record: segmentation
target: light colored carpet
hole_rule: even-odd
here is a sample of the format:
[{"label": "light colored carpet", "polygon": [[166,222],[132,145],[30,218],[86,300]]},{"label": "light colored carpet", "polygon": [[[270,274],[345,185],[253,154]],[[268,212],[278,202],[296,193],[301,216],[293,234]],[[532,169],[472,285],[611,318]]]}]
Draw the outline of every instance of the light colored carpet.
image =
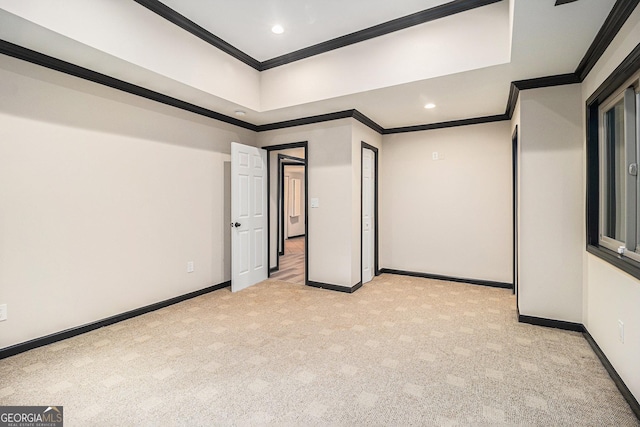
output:
[{"label": "light colored carpet", "polygon": [[0,361],[0,405],[63,405],[67,426],[202,425],[477,425],[516,424],[548,426],[636,426],[640,424],[581,334],[516,323],[514,296],[507,290],[383,274],[352,295],[271,280],[233,295],[227,288],[83,335]]}]

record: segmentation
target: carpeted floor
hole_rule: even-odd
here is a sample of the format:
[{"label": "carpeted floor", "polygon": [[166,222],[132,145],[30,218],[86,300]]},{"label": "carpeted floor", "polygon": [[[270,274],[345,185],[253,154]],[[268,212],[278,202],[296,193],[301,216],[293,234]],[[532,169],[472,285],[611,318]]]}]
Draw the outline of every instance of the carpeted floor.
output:
[{"label": "carpeted floor", "polygon": [[236,294],[225,289],[36,350],[0,361],[0,405],[64,405],[66,426],[207,425],[478,425],[517,424],[547,426],[636,426],[640,424],[581,334],[516,323],[515,300],[508,290],[383,274],[352,295],[270,280]]}]

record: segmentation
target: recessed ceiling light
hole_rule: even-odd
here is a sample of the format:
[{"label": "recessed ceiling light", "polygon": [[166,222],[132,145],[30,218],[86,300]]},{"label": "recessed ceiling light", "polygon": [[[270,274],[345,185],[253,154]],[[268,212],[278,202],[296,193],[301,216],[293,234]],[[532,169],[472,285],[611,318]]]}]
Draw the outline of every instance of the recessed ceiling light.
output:
[{"label": "recessed ceiling light", "polygon": [[436,107],[436,105],[432,103],[429,103],[424,106],[425,109],[432,109]]},{"label": "recessed ceiling light", "polygon": [[236,116],[242,117],[246,115],[246,112],[242,110],[236,110],[235,113]]},{"label": "recessed ceiling light", "polygon": [[284,28],[280,25],[274,25],[272,28],[272,32],[275,34],[281,34],[284,32]]}]

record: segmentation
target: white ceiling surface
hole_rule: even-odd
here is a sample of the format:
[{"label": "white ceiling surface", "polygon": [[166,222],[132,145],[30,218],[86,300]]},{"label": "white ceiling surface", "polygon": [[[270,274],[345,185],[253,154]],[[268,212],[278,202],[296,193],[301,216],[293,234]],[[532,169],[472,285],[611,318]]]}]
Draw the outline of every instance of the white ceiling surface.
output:
[{"label": "white ceiling surface", "polygon": [[[159,87],[168,94],[191,102],[191,98],[183,97],[179,86],[186,85],[226,100],[239,103],[249,108],[260,109],[259,88],[260,73],[132,1],[94,0],[90,2],[83,0],[26,0],[22,1],[0,0],[1,38],[51,56],[152,89]],[[163,89],[160,85],[167,78],[176,82]],[[139,83],[130,79],[141,74],[147,77]],[[112,74],[115,69],[119,74]]]},{"label": "white ceiling surface", "polygon": [[[386,128],[399,127],[504,114],[511,81],[556,75],[574,72],[614,5],[615,0],[583,0],[560,6],[554,6],[555,0],[514,0],[511,58],[510,63],[427,79],[318,102],[303,104],[295,107],[263,112],[255,117],[255,122],[261,124],[285,120],[289,117],[303,117],[324,112],[355,108]],[[437,108],[430,110],[423,109],[425,99],[436,104]]]},{"label": "white ceiling surface", "polygon": [[517,71],[518,79],[531,78],[574,72],[614,5],[616,0],[582,0],[554,7],[555,0],[515,0],[514,27],[512,38],[512,64]]},{"label": "white ceiling surface", "polygon": [[[160,0],[166,5],[257,60],[263,61],[405,16],[444,4],[451,0],[314,0],[233,0]],[[272,34],[271,29],[276,23],[285,27],[285,33],[281,35]]]},{"label": "white ceiling surface", "polygon": [[493,66],[508,63],[510,59],[509,6],[507,2],[499,2],[395,32],[382,37],[378,37],[265,71],[261,73],[261,111],[278,109],[370,91]]},{"label": "white ceiling surface", "polygon": [[[384,88],[307,104],[295,107],[270,111],[256,114],[255,119],[256,124],[263,124],[284,121],[292,117],[304,117],[323,114],[329,112],[356,109],[377,123],[386,128],[400,127],[504,114],[509,92],[509,82],[508,77],[510,73],[508,65],[498,65],[477,70],[449,75],[438,78]],[[432,102],[437,104],[437,108],[425,109],[424,105]]]},{"label": "white ceiling surface", "polygon": [[[47,21],[31,22],[28,10],[12,10],[20,17],[7,12],[17,3],[7,0],[0,0],[0,37],[18,44],[169,95],[233,117],[234,109],[247,110],[245,120],[258,124],[268,123],[355,108],[386,128],[432,123],[504,113],[510,81],[573,72],[613,6],[616,0],[583,0],[554,8],[555,0],[512,0],[513,14],[512,55],[509,63],[419,80],[410,83],[385,87],[259,113],[242,102],[234,102],[201,86],[191,84],[186,78],[172,76],[135,61],[133,57],[123,58],[92,45],[76,30],[72,38],[63,34],[65,26],[60,25],[53,30]],[[285,3],[275,0],[242,0],[220,6],[221,1],[209,3],[189,0],[184,3],[195,10],[177,10],[204,27],[209,23],[197,21],[190,13],[205,17],[214,7],[219,18],[234,24],[230,42],[258,59],[273,56],[268,49],[269,39],[258,34],[259,42],[251,49],[244,49],[232,41],[233,37],[250,42],[242,36],[251,27],[257,27],[255,19],[264,21],[268,29],[272,25],[272,12]],[[331,26],[331,32],[322,33],[319,25],[298,23],[310,31],[308,37],[295,36],[297,47],[312,44],[316,40],[333,38],[344,20],[334,18],[337,26]],[[342,12],[334,16],[346,16],[343,6],[334,1],[306,0],[295,3],[313,5],[313,10],[318,10],[317,19],[331,18],[329,11],[339,8]],[[368,19],[387,20],[391,2],[361,0],[356,3],[372,3],[376,12]],[[401,14],[421,4],[429,6],[444,1],[395,1],[392,7],[396,11],[398,2],[407,7]],[[349,33],[373,21],[359,20],[360,11],[355,13],[353,26],[345,26],[344,33]],[[243,20],[235,21],[230,17],[248,9],[254,10],[251,21]],[[159,18],[145,9],[144,23],[157,24]],[[101,28],[105,34],[121,34],[123,28]],[[437,103],[438,108],[426,111],[423,106],[426,101]],[[175,29],[162,24],[155,29],[173,33]],[[203,43],[189,34],[186,43]],[[293,16],[301,16],[306,8],[298,7]],[[306,60],[321,61],[323,54]],[[222,33],[209,28],[211,32],[223,38]],[[360,55],[367,55],[365,43]],[[165,1],[170,6],[178,0]],[[140,52],[141,56],[149,56],[149,52]],[[67,16],[72,8],[64,10]]]}]

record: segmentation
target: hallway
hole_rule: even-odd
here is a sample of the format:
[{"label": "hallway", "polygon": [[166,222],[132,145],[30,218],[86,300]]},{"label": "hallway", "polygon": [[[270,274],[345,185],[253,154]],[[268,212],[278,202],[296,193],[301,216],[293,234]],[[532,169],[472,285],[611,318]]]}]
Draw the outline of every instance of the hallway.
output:
[{"label": "hallway", "polygon": [[305,270],[305,236],[285,239],[285,253],[279,259],[279,270],[271,275],[270,278],[297,284],[304,284]]}]

